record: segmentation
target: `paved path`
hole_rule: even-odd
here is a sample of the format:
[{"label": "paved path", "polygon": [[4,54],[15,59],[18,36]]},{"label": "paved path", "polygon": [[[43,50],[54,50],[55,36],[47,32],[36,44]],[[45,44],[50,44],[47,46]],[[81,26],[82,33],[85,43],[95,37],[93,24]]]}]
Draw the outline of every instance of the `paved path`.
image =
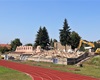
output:
[{"label": "paved path", "polygon": [[75,74],[67,72],[62,72],[54,70],[42,68],[40,67],[36,67],[28,65],[18,63],[14,62],[7,61],[3,60],[0,60],[0,66],[5,66],[5,67],[14,69],[19,71],[24,72],[32,76],[32,80],[100,80],[98,79],[87,76],[83,76],[78,74]]}]

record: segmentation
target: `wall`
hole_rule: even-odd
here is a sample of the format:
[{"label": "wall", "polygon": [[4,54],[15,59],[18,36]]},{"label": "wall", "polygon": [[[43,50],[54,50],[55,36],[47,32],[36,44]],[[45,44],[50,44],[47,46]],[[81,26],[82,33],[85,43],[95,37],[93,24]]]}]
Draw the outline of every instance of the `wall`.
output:
[{"label": "wall", "polygon": [[[65,46],[62,46],[60,42],[55,42],[54,44],[54,48],[58,50],[65,50]],[[66,50],[72,49],[71,48],[71,46],[66,45]]]}]

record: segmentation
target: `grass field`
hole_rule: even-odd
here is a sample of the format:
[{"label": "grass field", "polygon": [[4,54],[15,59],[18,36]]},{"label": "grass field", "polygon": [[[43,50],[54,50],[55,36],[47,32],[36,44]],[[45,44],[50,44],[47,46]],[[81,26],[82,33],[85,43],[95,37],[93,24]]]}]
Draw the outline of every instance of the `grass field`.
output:
[{"label": "grass field", "polygon": [[31,77],[23,73],[10,69],[3,67],[0,66],[0,80],[32,80]]}]

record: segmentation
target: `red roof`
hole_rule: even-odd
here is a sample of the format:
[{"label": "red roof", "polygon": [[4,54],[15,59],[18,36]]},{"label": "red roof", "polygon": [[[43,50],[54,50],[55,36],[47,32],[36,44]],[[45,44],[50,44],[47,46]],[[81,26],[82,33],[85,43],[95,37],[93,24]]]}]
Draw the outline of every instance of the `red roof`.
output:
[{"label": "red roof", "polygon": [[9,50],[11,48],[10,44],[0,44],[0,47],[7,47]]}]

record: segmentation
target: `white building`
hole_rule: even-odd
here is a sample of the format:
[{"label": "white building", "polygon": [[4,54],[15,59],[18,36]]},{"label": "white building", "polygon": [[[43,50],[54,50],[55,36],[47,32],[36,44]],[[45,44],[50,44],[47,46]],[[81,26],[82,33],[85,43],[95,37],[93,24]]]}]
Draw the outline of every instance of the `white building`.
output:
[{"label": "white building", "polygon": [[15,52],[20,53],[32,53],[33,51],[33,47],[31,46],[18,46],[15,51]]}]

